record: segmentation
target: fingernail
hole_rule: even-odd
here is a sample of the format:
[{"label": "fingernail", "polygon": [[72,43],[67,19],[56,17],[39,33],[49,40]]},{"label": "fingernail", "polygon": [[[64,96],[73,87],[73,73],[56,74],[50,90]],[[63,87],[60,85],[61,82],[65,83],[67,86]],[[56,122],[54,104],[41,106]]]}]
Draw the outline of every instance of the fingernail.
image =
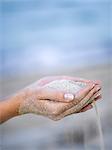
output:
[{"label": "fingernail", "polygon": [[73,100],[74,99],[74,95],[69,93],[65,93],[67,94],[64,94],[64,99],[67,100]]},{"label": "fingernail", "polygon": [[95,84],[93,84],[92,87],[95,87]]},{"label": "fingernail", "polygon": [[95,87],[95,84],[91,84],[89,85],[91,88]]},{"label": "fingernail", "polygon": [[97,87],[96,91],[97,89],[97,91],[101,89],[101,87]]},{"label": "fingernail", "polygon": [[96,95],[95,98],[96,98],[102,94],[100,93]]},{"label": "fingernail", "polygon": [[86,109],[88,110],[93,108],[93,106],[91,105]]},{"label": "fingernail", "polygon": [[90,109],[94,108],[93,107],[90,103]]}]

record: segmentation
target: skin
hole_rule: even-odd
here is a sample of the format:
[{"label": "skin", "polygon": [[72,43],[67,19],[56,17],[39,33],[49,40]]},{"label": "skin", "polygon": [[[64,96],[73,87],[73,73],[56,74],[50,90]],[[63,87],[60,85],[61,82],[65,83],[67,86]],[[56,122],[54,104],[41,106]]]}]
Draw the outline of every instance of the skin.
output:
[{"label": "skin", "polygon": [[[0,102],[0,123],[2,123],[16,116],[23,115],[19,113],[20,107],[24,105],[27,101],[33,105],[34,107],[34,111],[29,107],[25,113],[34,113],[40,115],[45,116],[53,120],[59,120],[65,117],[66,116],[76,113],[74,110],[74,106],[78,104],[80,102],[85,99],[91,99],[96,101],[97,100],[101,99],[101,89],[100,82],[98,81],[94,81],[77,78],[73,77],[65,76],[53,76],[49,77],[46,77],[39,80],[33,84],[17,93],[6,100]],[[86,87],[75,95],[74,94],[74,99],[65,99],[64,96],[66,94],[65,91],[60,91],[49,89],[44,88],[43,86],[48,83],[55,80],[59,80],[57,79],[66,79],[76,81],[83,82],[87,83],[87,87]],[[88,110],[92,108],[92,104],[88,104],[87,106],[84,106],[84,108],[78,112],[77,113],[83,112]]]}]

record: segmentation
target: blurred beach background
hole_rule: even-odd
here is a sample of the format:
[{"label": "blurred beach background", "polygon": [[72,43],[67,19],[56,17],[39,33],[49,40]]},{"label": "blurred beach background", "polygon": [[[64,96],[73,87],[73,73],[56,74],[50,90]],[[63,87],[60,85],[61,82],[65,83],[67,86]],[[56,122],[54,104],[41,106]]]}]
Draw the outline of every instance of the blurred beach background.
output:
[{"label": "blurred beach background", "polygon": [[[0,0],[0,94],[1,100],[43,77],[53,75],[64,75],[75,76],[95,80],[101,80],[103,88],[102,91],[103,96],[102,101],[97,102],[97,105],[101,119],[101,123],[103,131],[105,147],[105,150],[112,150],[112,1],[110,0],[4,0]],[[93,109],[81,114],[75,114],[62,120],[55,122],[41,116],[31,115],[32,114],[14,118],[0,125],[0,150],[100,150],[99,143],[99,136],[95,111]]]}]

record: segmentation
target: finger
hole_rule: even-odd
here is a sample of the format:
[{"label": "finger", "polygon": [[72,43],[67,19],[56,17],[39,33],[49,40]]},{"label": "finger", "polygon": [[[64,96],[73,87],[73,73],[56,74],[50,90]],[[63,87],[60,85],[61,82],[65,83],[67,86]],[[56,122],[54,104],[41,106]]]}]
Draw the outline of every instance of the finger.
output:
[{"label": "finger", "polygon": [[72,80],[76,82],[81,82],[88,83],[99,84],[97,85],[101,84],[101,81],[99,80],[90,80],[82,78],[77,77],[73,77],[69,76],[71,77],[67,76],[63,76],[63,80],[64,79]]},{"label": "finger", "polygon": [[62,79],[71,80],[75,81],[76,82],[82,82],[89,83],[93,81],[82,78],[69,76],[62,76]]},{"label": "finger", "polygon": [[[87,95],[82,101],[84,102],[81,102],[82,104],[81,103],[79,108],[81,109],[78,110],[86,111],[92,107],[91,104],[90,105],[88,100],[91,99],[91,101],[95,100],[90,97],[93,97],[91,96],[95,94],[94,93],[98,91],[100,88],[100,87],[96,85]],[[79,109],[75,108],[77,107],[72,105],[70,106],[70,103],[69,106],[71,107],[65,107],[68,109],[65,109],[61,115],[60,114],[60,118],[62,118],[69,115],[80,112],[81,111],[76,111]],[[97,97],[96,99],[97,101],[97,98],[101,98],[102,97]],[[84,106],[84,109],[81,108],[83,108]]]},{"label": "finger", "polygon": [[91,98],[91,100],[96,100],[101,99],[101,89],[97,91]]},{"label": "finger", "polygon": [[[84,112],[88,110],[93,108],[93,105],[92,104],[88,104],[88,105],[83,108],[82,108],[80,112]],[[101,99],[101,95],[100,95],[96,98],[91,98],[96,101],[100,99]]]},{"label": "finger", "polygon": [[88,110],[93,108],[94,107],[90,104],[87,105],[87,106],[83,108],[80,112],[84,112]]},{"label": "finger", "polygon": [[102,97],[102,95],[98,96],[98,97],[94,99],[96,101],[101,99]]},{"label": "finger", "polygon": [[[95,91],[96,93],[99,88],[97,85],[92,89],[92,90],[88,92],[88,94],[79,102],[80,103],[75,106],[71,105],[71,107],[68,107],[63,114],[64,116],[79,112],[82,108],[86,106],[94,100],[90,98],[94,95]],[[70,106],[70,105],[69,104],[69,106]]]},{"label": "finger", "polygon": [[48,83],[54,80],[54,77],[45,77],[41,79],[37,82],[39,86],[43,86]]},{"label": "finger", "polygon": [[38,97],[38,99],[44,100],[48,99],[49,100],[60,102],[68,102],[66,103],[73,101],[75,97],[73,93],[67,93],[63,91],[56,90],[52,89],[42,88],[43,89],[39,90]]},{"label": "finger", "polygon": [[91,97],[101,88],[97,85],[83,98],[83,100],[81,102],[83,106],[88,104],[89,103],[90,103],[95,99]]},{"label": "finger", "polygon": [[89,84],[90,83],[98,85],[101,85],[101,81],[99,80],[89,80],[81,78],[75,78],[74,81],[77,82],[83,82]]},{"label": "finger", "polygon": [[98,85],[101,85],[101,81],[99,80],[93,80],[94,83]]},{"label": "finger", "polygon": [[[101,94],[100,94],[98,91],[96,95],[96,92],[92,98],[91,96],[91,101],[95,100],[96,101],[102,98]],[[83,107],[81,111],[79,112],[83,112],[87,110],[92,108],[93,107],[91,103],[90,102],[87,106]]]},{"label": "finger", "polygon": [[[94,107],[90,104],[89,104],[82,109],[80,110],[82,111],[78,112],[77,113],[85,112],[86,111],[93,108]],[[67,116],[72,115],[70,114],[75,114],[76,112],[72,111],[73,112],[68,111],[68,113],[66,110],[66,114],[65,112],[64,117]]]},{"label": "finger", "polygon": [[[77,113],[74,111],[67,110],[67,111],[60,115],[62,116],[58,117],[61,119],[61,118]],[[79,113],[84,112],[93,108],[92,104],[89,104],[82,109],[81,110],[80,112],[76,112]],[[72,107],[72,109],[73,109],[73,108]]]},{"label": "finger", "polygon": [[95,86],[94,84],[89,84],[88,86],[77,93],[76,92],[75,98],[71,103],[67,104],[64,110],[65,111],[71,108],[76,105],[89,93]]},{"label": "finger", "polygon": [[95,86],[95,84],[89,84],[88,86],[76,93],[75,98],[76,99],[80,100],[79,101],[85,97]]},{"label": "finger", "polygon": [[89,104],[82,109],[80,110],[82,111],[76,112],[76,111],[73,106],[71,109],[67,110],[64,112],[59,116],[58,115],[58,119],[60,119],[73,114],[84,112],[94,107],[90,104]]},{"label": "finger", "polygon": [[101,90],[97,91],[92,97],[94,99],[100,96],[101,94]]},{"label": "finger", "polygon": [[[98,92],[97,96],[94,96],[90,98],[90,100],[91,102],[87,103],[89,104],[82,108],[82,111],[84,107],[85,109],[88,105],[92,105],[92,102],[95,100],[96,101],[102,98],[101,94],[99,93]],[[96,95],[96,94],[95,93],[95,95]]]}]

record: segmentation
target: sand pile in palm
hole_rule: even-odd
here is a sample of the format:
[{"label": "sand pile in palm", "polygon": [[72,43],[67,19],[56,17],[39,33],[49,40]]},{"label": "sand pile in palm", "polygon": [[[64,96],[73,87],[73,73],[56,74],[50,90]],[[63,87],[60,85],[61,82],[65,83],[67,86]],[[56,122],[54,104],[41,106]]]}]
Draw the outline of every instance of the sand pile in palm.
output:
[{"label": "sand pile in palm", "polygon": [[52,88],[53,89],[65,91],[69,93],[74,93],[75,94],[86,86],[86,83],[82,82],[78,82],[70,80],[56,80],[54,81],[53,81],[45,85],[45,87]]}]

